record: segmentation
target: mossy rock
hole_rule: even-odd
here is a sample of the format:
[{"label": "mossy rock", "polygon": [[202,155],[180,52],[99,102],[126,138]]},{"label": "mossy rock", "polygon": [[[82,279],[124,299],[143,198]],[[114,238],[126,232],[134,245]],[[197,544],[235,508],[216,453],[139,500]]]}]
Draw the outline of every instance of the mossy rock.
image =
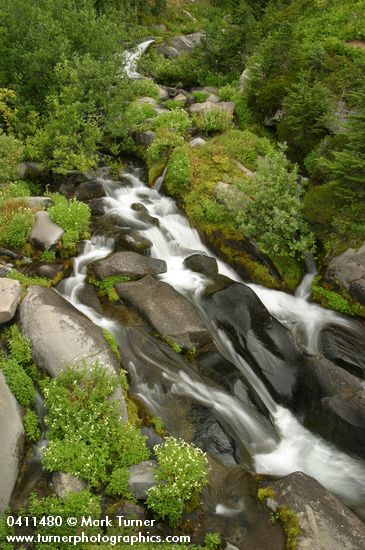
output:
[{"label": "mossy rock", "polygon": [[151,187],[155,182],[156,182],[157,178],[161,176],[166,166],[167,160],[168,159],[163,158],[151,164],[148,168],[148,182]]}]

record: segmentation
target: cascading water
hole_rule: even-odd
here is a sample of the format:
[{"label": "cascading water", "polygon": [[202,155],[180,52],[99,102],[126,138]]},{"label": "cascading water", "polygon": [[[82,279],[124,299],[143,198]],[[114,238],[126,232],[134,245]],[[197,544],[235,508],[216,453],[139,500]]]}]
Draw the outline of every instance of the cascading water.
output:
[{"label": "cascading water", "polygon": [[[230,425],[235,438],[243,439],[246,448],[251,452],[253,461],[258,472],[282,475],[299,470],[315,478],[359,512],[364,514],[365,490],[365,463],[359,459],[352,458],[310,432],[302,426],[289,410],[277,405],[262,382],[238,353],[225,333],[217,329],[202,308],[200,297],[208,281],[206,277],[190,270],[183,263],[185,258],[196,252],[214,256],[201,242],[198,232],[192,228],[171,199],[163,196],[155,189],[149,189],[135,173],[124,174],[124,183],[120,184],[106,179],[100,179],[108,196],[103,200],[107,214],[120,217],[124,225],[140,230],[153,244],[150,255],[166,261],[168,271],[159,277],[190,299],[197,307],[221,354],[241,372],[269,411],[274,428],[268,429],[254,409],[226,392],[208,385],[195,374],[161,369],[161,377],[170,378],[171,392],[181,396],[188,396],[212,410],[222,426]],[[306,343],[309,351],[317,351],[316,336],[323,327],[329,324],[352,326],[351,322],[304,299],[307,291],[295,296],[249,284],[274,317],[286,325],[299,340]],[[66,280],[61,291],[64,297],[85,314],[95,323],[109,330],[122,342],[125,335],[121,326],[115,321],[102,316],[79,302],[77,295],[85,281],[87,264],[108,255],[112,248],[112,243],[98,237],[86,244],[84,253],[75,259],[74,275]],[[151,216],[158,219],[160,225],[152,225],[140,220],[137,212],[131,207],[135,203],[142,203]],[[156,411],[159,406],[151,388],[141,382],[140,393],[147,405]],[[219,272],[236,281],[241,282],[234,270],[218,259]],[[130,372],[138,387],[138,374],[131,361]],[[309,285],[307,280],[303,289]]]},{"label": "cascading water", "polygon": [[146,41],[145,41],[137,46],[133,51],[128,51],[124,53],[123,58],[124,66],[124,70],[128,77],[132,79],[141,79],[142,75],[137,72],[137,68],[138,62],[141,56],[155,40],[151,39]]}]

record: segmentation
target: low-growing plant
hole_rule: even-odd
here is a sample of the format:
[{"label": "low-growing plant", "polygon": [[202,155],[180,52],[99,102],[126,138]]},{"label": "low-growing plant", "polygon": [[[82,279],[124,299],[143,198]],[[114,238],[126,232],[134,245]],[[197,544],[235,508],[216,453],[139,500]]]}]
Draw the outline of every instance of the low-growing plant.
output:
[{"label": "low-growing plant", "polygon": [[206,92],[202,91],[196,91],[192,93],[193,99],[194,97],[195,102],[200,103],[201,103],[205,102],[208,98],[210,94]]},{"label": "low-growing plant", "polygon": [[62,244],[67,249],[73,249],[81,239],[88,238],[89,224],[91,216],[90,208],[84,203],[79,201],[74,198],[69,201],[62,195],[56,193],[51,195],[54,203],[49,209],[48,212],[52,221],[60,226],[64,231],[62,238]]},{"label": "low-growing plant", "polygon": [[28,439],[32,442],[38,441],[41,437],[41,433],[38,416],[33,410],[27,410],[23,418],[23,422],[26,435]]},{"label": "low-growing plant", "polygon": [[31,276],[24,274],[15,269],[7,274],[7,278],[19,281],[24,291],[26,290],[28,286],[39,285],[37,286],[42,286],[50,288],[52,285],[52,280],[41,277]]},{"label": "low-growing plant", "polygon": [[130,82],[130,90],[134,97],[140,97],[144,96],[153,98],[157,101],[160,99],[159,88],[157,84],[153,81],[149,79],[135,79]]},{"label": "low-growing plant", "polygon": [[163,436],[165,431],[163,419],[162,418],[158,416],[159,417],[152,417],[151,422],[155,430],[158,435]]},{"label": "low-growing plant", "polygon": [[321,303],[323,306],[338,312],[345,315],[354,316],[365,316],[365,308],[359,304],[351,304],[347,299],[336,292],[325,288],[314,283],[312,286],[312,293],[313,299]]},{"label": "low-growing plant", "polygon": [[202,113],[196,113],[193,118],[194,123],[198,129],[207,134],[218,132],[223,132],[227,130],[232,127],[232,115],[218,108],[213,108],[209,110]]},{"label": "low-growing plant", "polygon": [[113,334],[106,329],[102,329],[103,335],[112,352],[114,353],[118,360],[121,360],[121,357],[118,344]]},{"label": "low-growing plant", "polygon": [[132,129],[136,129],[148,120],[157,117],[155,108],[152,104],[146,103],[140,103],[136,101],[130,104],[126,112],[127,121]]},{"label": "low-growing plant", "polygon": [[191,125],[191,120],[189,116],[185,110],[181,109],[177,109],[175,110],[161,113],[154,121],[154,128],[157,130],[163,128],[175,131],[183,136]]},{"label": "low-growing plant", "polygon": [[11,391],[19,403],[25,407],[28,407],[34,405],[35,399],[35,390],[32,381],[25,371],[23,367],[19,364],[15,358],[2,356],[0,359],[0,367],[4,374],[7,383]]},{"label": "low-growing plant", "polygon": [[119,382],[118,377],[107,373],[104,367],[97,363],[88,369],[85,366],[65,369],[57,378],[48,382],[44,390],[47,413],[45,420],[48,430],[49,447],[43,453],[42,462],[45,469],[49,471],[61,471],[71,473],[86,480],[90,487],[97,487],[108,480],[110,474],[116,467],[123,468],[142,461],[149,457],[149,452],[145,444],[145,438],[135,426],[130,423],[123,424],[119,413],[120,400],[111,398]]},{"label": "low-growing plant", "polygon": [[22,248],[27,241],[30,235],[34,221],[34,214],[31,209],[21,206],[17,207],[15,204],[13,208],[2,209],[0,212],[0,241],[9,247]]},{"label": "low-growing plant", "polygon": [[44,250],[41,255],[40,258],[40,260],[48,263],[54,262],[56,259],[56,255],[55,251],[51,250]]},{"label": "low-growing plant", "polygon": [[279,506],[276,512],[273,512],[272,517],[272,521],[273,523],[277,522],[281,523],[285,532],[286,538],[286,546],[287,550],[296,550],[298,543],[298,538],[301,533],[301,530],[298,518],[296,514],[285,506]]},{"label": "low-growing plant", "polygon": [[167,99],[164,104],[167,109],[171,111],[174,110],[181,109],[182,104],[181,102],[174,99]]},{"label": "low-growing plant", "polygon": [[221,542],[221,537],[219,533],[207,533],[204,540],[205,546],[207,550],[214,550],[220,546]]},{"label": "low-growing plant", "polygon": [[149,489],[147,499],[147,505],[157,517],[168,520],[172,525],[176,525],[182,514],[185,506],[195,496],[202,490],[207,483],[209,467],[205,453],[195,446],[184,441],[170,437],[165,439],[164,443],[155,447],[154,450],[158,461],[159,467],[156,476],[161,483]]},{"label": "low-growing plant", "polygon": [[[58,526],[53,522],[38,522],[37,527],[37,532],[42,536],[52,535],[53,536],[66,536],[75,535],[75,527],[69,526],[67,522],[68,517],[76,517],[79,523],[82,517],[90,517],[94,520],[98,520],[101,515],[101,498],[92,494],[88,491],[82,491],[77,493],[70,493],[62,498],[51,496],[43,498],[38,498],[34,492],[31,496],[28,511],[29,515],[40,520],[45,517],[51,517],[55,518],[59,515],[62,519],[62,525]],[[88,536],[97,534],[100,528],[91,526],[82,528]],[[73,550],[75,547],[74,541],[62,543],[62,548],[66,550]],[[56,550],[60,547],[58,543],[54,545],[51,543],[46,545],[49,550]],[[36,544],[36,550],[43,550],[45,545],[42,543]]]},{"label": "low-growing plant", "polygon": [[112,301],[118,301],[119,297],[114,287],[116,284],[121,283],[128,282],[132,279],[128,276],[122,275],[113,275],[101,280],[97,279],[94,277],[89,277],[89,283],[95,286],[100,292],[101,296],[106,296]]},{"label": "low-growing plant", "polygon": [[190,160],[188,146],[184,145],[175,149],[172,153],[168,164],[168,168],[165,180],[166,189],[173,195],[180,195],[188,190],[190,183]]},{"label": "low-growing plant", "polygon": [[18,363],[24,367],[27,367],[28,365],[33,363],[31,346],[29,337],[23,336],[20,331],[17,325],[13,324],[9,330],[9,334],[8,345],[12,356]]},{"label": "low-growing plant", "polygon": [[147,154],[147,159],[149,164],[151,164],[169,156],[172,150],[177,147],[184,143],[184,138],[179,134],[172,130],[167,130],[163,128],[158,131],[156,138],[152,144],[148,147]]},{"label": "low-growing plant", "polygon": [[30,197],[31,193],[30,187],[28,183],[24,181],[17,181],[15,182],[11,182],[7,185],[1,188],[0,193],[0,201],[4,201],[13,198]]},{"label": "low-growing plant", "polygon": [[109,495],[116,496],[121,496],[130,500],[134,500],[129,490],[128,484],[129,482],[129,472],[128,468],[124,467],[120,468],[119,467],[114,469],[110,476],[108,485],[106,491]]}]

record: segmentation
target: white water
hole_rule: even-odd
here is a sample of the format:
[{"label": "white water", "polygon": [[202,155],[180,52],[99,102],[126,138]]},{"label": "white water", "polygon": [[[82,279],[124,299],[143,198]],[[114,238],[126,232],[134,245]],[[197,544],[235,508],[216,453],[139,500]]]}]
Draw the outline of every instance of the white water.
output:
[{"label": "white water", "polygon": [[137,70],[138,61],[143,54],[154,41],[155,40],[151,39],[140,44],[132,51],[128,51],[123,53],[124,70],[129,78],[134,79],[141,79],[142,76]]},{"label": "white water", "polygon": [[[284,475],[299,470],[315,478],[349,504],[361,512],[365,501],[365,465],[363,461],[350,457],[303,427],[288,409],[276,405],[266,388],[247,363],[237,353],[225,333],[217,329],[201,312],[221,353],[241,371],[269,410],[278,437],[267,431],[258,413],[224,391],[213,388],[184,372],[172,375],[165,372],[161,374],[171,379],[173,392],[182,396],[186,395],[213,409],[224,425],[229,424],[236,436],[242,439],[247,449],[251,452],[257,472]],[[207,282],[205,277],[186,268],[183,264],[184,259],[195,252],[214,256],[201,242],[198,232],[192,228],[171,199],[160,195],[156,189],[148,189],[136,173],[124,175],[131,185],[116,184],[112,181],[100,180],[108,195],[104,200],[107,213],[119,216],[126,225],[141,229],[143,233],[153,244],[151,256],[165,260],[167,265],[167,272],[160,277],[194,302],[199,310],[202,306],[199,297]],[[306,301],[308,282],[307,278],[298,297],[254,285],[250,285],[272,314],[289,327],[293,334],[306,344],[310,352],[317,349],[317,337],[320,330],[328,323],[351,326],[351,322]],[[85,280],[87,263],[108,255],[112,248],[112,243],[99,238],[86,244],[84,253],[75,260],[74,276],[67,280],[62,294],[94,322],[118,335],[118,324],[114,321],[101,316],[90,308],[79,303],[77,295]],[[130,208],[136,202],[142,203],[151,215],[159,220],[159,226],[149,226],[139,220],[137,212]],[[145,384],[140,389],[143,398],[153,409],[157,407],[153,393]],[[219,272],[235,280],[240,281],[236,273],[222,261],[218,260]]]}]

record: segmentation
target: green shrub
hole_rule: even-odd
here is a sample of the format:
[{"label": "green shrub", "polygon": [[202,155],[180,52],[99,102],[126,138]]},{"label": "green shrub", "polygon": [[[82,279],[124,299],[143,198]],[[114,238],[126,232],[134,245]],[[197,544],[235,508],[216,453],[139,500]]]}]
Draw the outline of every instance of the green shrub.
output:
[{"label": "green shrub", "polygon": [[91,487],[97,487],[108,480],[110,471],[143,461],[150,456],[144,438],[136,427],[129,423],[123,424],[120,418],[119,401],[110,399],[118,384],[118,378],[108,374],[102,366],[95,364],[87,372],[86,367],[66,369],[55,379],[48,382],[44,390],[47,413],[45,420],[48,430],[49,446],[43,453],[42,460],[44,468],[49,471],[64,471],[85,479]]},{"label": "green shrub", "polygon": [[121,360],[121,356],[119,350],[118,344],[113,334],[106,329],[102,329],[103,334],[104,338],[112,351],[114,353],[118,360]]},{"label": "green shrub", "polygon": [[174,195],[179,195],[188,190],[190,183],[190,162],[188,146],[184,145],[175,149],[172,153],[168,165],[168,169],[165,180],[165,184],[169,192]]},{"label": "green shrub", "polygon": [[209,110],[202,113],[196,113],[193,118],[194,123],[198,129],[207,134],[218,132],[223,132],[227,130],[232,127],[232,115],[218,108],[213,108]]},{"label": "green shrub", "polygon": [[180,83],[184,86],[190,87],[199,84],[199,74],[202,70],[197,59],[189,54],[183,54],[174,60],[168,59],[161,55],[156,55],[155,51],[143,57],[140,64],[142,69],[148,74],[152,75],[156,80],[158,82],[166,85],[175,86]]},{"label": "green shrub", "polygon": [[188,114],[183,109],[177,110],[179,109],[169,112],[163,112],[155,119],[154,124],[154,128],[157,130],[162,128],[174,131],[179,134],[184,135],[188,129],[191,125],[191,120]]},{"label": "green shrub", "polygon": [[27,407],[34,405],[35,401],[35,390],[32,381],[23,368],[14,357],[6,357],[3,355],[0,359],[0,367],[3,371],[7,383],[11,391],[17,400],[22,406]]},{"label": "green shrub", "polygon": [[136,129],[148,120],[153,119],[157,116],[155,108],[152,104],[146,103],[139,103],[137,100],[129,105],[126,112],[126,116],[128,123],[132,129]]},{"label": "green shrub", "polygon": [[200,103],[201,103],[205,102],[208,98],[210,94],[206,92],[202,91],[196,91],[192,93],[193,99],[194,97],[195,102]]},{"label": "green shrub", "polygon": [[39,440],[41,436],[41,432],[39,424],[39,420],[37,414],[31,410],[27,410],[23,418],[24,427],[27,438],[31,441],[34,442]]},{"label": "green shrub", "polygon": [[167,99],[164,103],[164,104],[167,109],[172,111],[173,110],[181,109],[182,104],[181,103],[181,102],[174,99]]},{"label": "green shrub", "polygon": [[176,525],[183,512],[185,505],[204,488],[208,480],[208,472],[209,468],[207,459],[205,454],[198,448],[181,440],[170,437],[165,439],[164,444],[159,445],[154,448],[159,465],[159,469],[157,473],[157,479],[162,483],[148,490],[147,505],[157,517],[168,520],[172,525]]},{"label": "green shrub", "polygon": [[109,495],[116,496],[121,496],[130,500],[133,499],[129,490],[128,484],[129,480],[129,472],[128,468],[118,468],[114,469],[110,476],[109,483],[107,487],[106,491]]},{"label": "green shrub", "polygon": [[221,537],[219,533],[208,533],[205,537],[204,543],[207,550],[214,550],[220,546],[221,542]]},{"label": "green shrub", "polygon": [[24,367],[32,363],[32,354],[30,342],[29,338],[22,335],[17,325],[12,325],[9,331],[9,338],[8,343],[11,353],[12,358],[14,358],[18,363]]},{"label": "green shrub", "polygon": [[16,248],[22,248],[27,241],[30,235],[34,221],[34,215],[31,209],[22,206],[18,207],[14,206],[14,208],[7,209],[7,211],[0,211],[0,241],[8,246]]},{"label": "green shrub", "polygon": [[12,182],[5,186],[0,189],[0,201],[9,199],[13,198],[28,197],[31,195],[31,191],[30,187],[28,183],[24,181],[15,181],[17,182]]},{"label": "green shrub", "polygon": [[157,134],[156,138],[152,144],[148,147],[147,154],[147,159],[149,164],[156,162],[165,157],[167,158],[173,149],[183,144],[184,140],[182,136],[172,130],[160,129]]},{"label": "green shrub", "polygon": [[51,263],[55,261],[56,259],[56,255],[55,251],[51,250],[44,250],[41,255],[40,257],[41,261],[48,262],[46,263]]},{"label": "green shrub", "polygon": [[91,214],[90,209],[85,203],[78,201],[74,198],[69,201],[62,195],[56,194],[52,194],[52,198],[55,203],[48,210],[51,220],[60,226],[64,231],[62,239],[62,244],[67,249],[73,249],[81,239],[87,238]]}]

